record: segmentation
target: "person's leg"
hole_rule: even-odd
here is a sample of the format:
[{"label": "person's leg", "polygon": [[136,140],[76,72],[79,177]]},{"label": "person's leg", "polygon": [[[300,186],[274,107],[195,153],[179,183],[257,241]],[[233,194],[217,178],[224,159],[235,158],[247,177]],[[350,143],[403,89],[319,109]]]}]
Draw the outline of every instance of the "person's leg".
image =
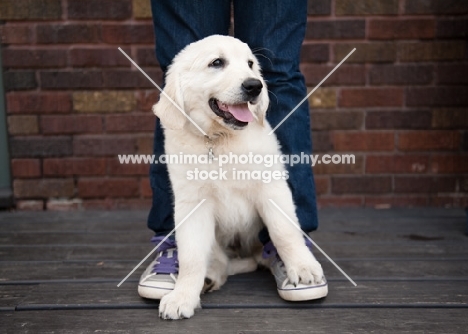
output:
[{"label": "person's leg", "polygon": [[[187,45],[198,40],[213,34],[228,34],[230,19],[230,0],[180,0],[176,1],[170,0],[151,0],[152,12],[156,43],[156,55],[164,74],[175,55]],[[153,164],[150,171],[150,180],[153,193],[153,200],[147,223],[149,228],[159,235],[165,235],[174,228],[173,209],[173,196],[166,164]],[[158,157],[164,153],[164,133],[157,119],[154,137],[154,155]]]},{"label": "person's leg", "polygon": [[[307,94],[304,78],[299,69],[300,50],[305,33],[307,14],[307,0],[286,1],[276,0],[264,0],[248,1],[234,0],[234,35],[249,45],[259,59],[270,93],[270,107],[267,114],[267,118],[273,129]],[[288,182],[297,208],[296,212],[302,229],[307,232],[315,230],[318,225],[315,188],[311,164],[299,164],[292,167],[288,166],[289,176]],[[275,132],[282,147],[282,154],[311,154],[312,150],[310,131],[310,122],[309,107],[306,100]],[[260,239],[264,244],[268,241],[267,231],[260,232]]]}]

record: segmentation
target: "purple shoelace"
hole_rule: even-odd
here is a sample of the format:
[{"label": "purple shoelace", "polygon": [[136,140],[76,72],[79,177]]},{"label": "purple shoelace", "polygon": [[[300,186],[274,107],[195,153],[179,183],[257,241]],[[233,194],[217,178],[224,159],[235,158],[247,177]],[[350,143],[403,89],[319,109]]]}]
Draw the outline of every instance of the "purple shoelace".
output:
[{"label": "purple shoelace", "polygon": [[[167,238],[159,247],[157,250],[158,254],[157,259],[153,268],[153,273],[164,274],[178,274],[178,258],[176,242],[173,238]],[[156,236],[151,239],[151,242],[158,244],[166,237],[164,236]]]},{"label": "purple shoelace", "polygon": [[[280,259],[276,248],[273,244],[272,241],[269,241],[269,242],[265,244],[263,248],[262,256],[265,260],[266,259],[276,255],[277,259]],[[310,249],[312,248],[312,244],[309,239],[305,239],[306,246]]]}]

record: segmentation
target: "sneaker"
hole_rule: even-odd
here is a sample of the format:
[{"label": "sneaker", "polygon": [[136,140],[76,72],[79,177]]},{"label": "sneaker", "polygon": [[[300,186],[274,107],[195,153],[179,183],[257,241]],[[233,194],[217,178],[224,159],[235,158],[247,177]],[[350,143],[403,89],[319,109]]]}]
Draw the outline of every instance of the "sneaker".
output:
[{"label": "sneaker", "polygon": [[[321,282],[315,285],[309,285],[300,283],[295,286],[288,279],[284,263],[279,256],[275,247],[270,240],[268,243],[264,245],[263,252],[263,259],[272,258],[270,262],[270,269],[276,280],[278,293],[282,299],[289,301],[302,301],[318,299],[327,296],[328,292],[328,285],[324,276]],[[312,245],[309,240],[306,240],[306,244],[310,249]]]},{"label": "sneaker", "polygon": [[[140,279],[138,287],[138,292],[141,297],[152,299],[160,299],[174,289],[178,274],[178,265],[177,248],[175,240],[172,238],[168,238],[158,249],[158,254],[143,273]],[[166,236],[156,236],[151,239],[152,243],[159,244]]]}]

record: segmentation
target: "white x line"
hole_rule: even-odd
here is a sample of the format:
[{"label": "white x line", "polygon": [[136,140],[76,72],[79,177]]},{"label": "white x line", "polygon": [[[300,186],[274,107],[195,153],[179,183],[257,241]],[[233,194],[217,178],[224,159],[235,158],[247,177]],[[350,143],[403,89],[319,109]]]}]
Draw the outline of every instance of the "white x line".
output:
[{"label": "white x line", "polygon": [[124,55],[146,78],[166,97],[194,126],[205,136],[207,136],[206,132],[198,126],[195,121],[186,114],[185,111],[162,90],[159,85],[158,85],[132,60],[119,46],[119,51],[124,54]]},{"label": "white x line", "polygon": [[295,106],[276,127],[270,131],[268,135],[270,135],[284,122],[303,104],[321,85],[337,68],[343,64],[346,59],[350,57],[350,56],[356,49],[355,47],[340,63],[336,65],[334,69],[313,89],[310,93],[308,93],[306,97],[302,100]]},{"label": "white x line", "polygon": [[339,267],[322,249],[297,225],[272,199],[269,199],[270,202],[283,214],[285,218],[303,234],[320,252],[338,269],[354,286],[357,286],[357,284]]},{"label": "white x line", "polygon": [[178,228],[192,215],[192,213],[196,211],[206,200],[207,199],[203,199],[180,223],[175,226],[175,227],[161,242],[142,260],[137,265],[116,287],[120,287],[142,264],[160,247],[176,230]]}]

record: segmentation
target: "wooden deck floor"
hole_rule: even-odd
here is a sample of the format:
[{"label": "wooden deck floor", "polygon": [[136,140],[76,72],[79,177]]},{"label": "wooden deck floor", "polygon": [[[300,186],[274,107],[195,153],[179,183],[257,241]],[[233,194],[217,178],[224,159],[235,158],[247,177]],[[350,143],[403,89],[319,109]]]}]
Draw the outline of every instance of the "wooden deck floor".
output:
[{"label": "wooden deck floor", "polygon": [[222,290],[201,296],[203,309],[197,311],[195,318],[179,321],[161,321],[157,315],[158,302],[139,299],[136,289],[138,278],[147,262],[118,289],[116,284],[153,248],[148,239],[152,236],[145,226],[146,212],[12,213],[0,213],[0,333],[264,333],[466,333],[468,326],[468,237],[464,235],[466,219],[463,210],[430,209],[386,210],[357,209],[353,210],[321,210],[321,229],[312,234],[313,239],[359,284],[355,288],[329,263],[317,252],[329,281],[329,296],[322,301],[290,303],[281,300],[276,293],[274,279],[267,271],[231,277]]}]

